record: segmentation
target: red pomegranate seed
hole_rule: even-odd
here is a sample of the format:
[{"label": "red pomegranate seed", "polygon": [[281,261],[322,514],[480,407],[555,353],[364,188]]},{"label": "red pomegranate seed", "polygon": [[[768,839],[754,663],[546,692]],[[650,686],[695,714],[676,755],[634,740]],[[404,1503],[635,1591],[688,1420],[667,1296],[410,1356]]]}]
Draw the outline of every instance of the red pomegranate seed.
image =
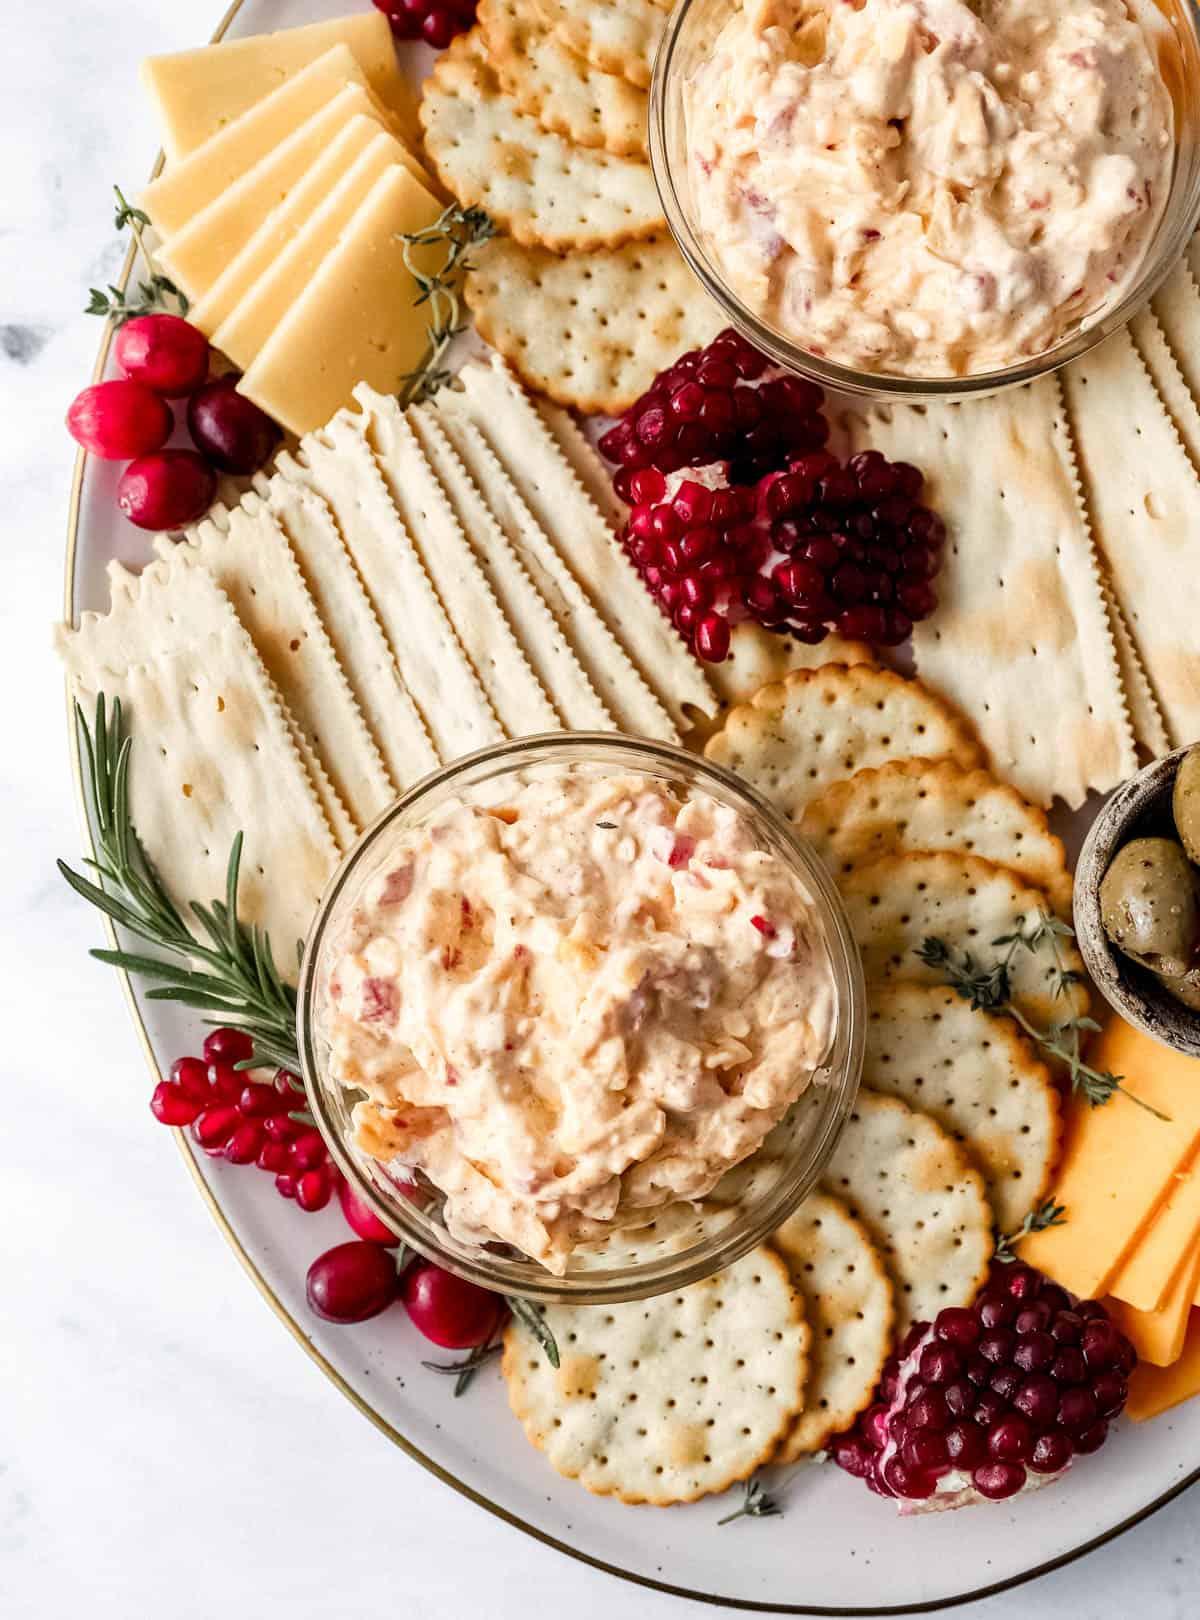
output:
[{"label": "red pomegranate seed", "polygon": [[977,1306],[977,1313],[982,1326],[986,1329],[1000,1328],[1012,1322],[1015,1318],[1017,1307],[1012,1298],[995,1291],[988,1291],[981,1298]]},{"label": "red pomegranate seed", "polygon": [[630,490],[633,500],[639,503],[654,505],[661,502],[666,492],[666,482],[661,472],[653,468],[643,468],[633,473],[630,479]]},{"label": "red pomegranate seed", "polygon": [[197,1117],[203,1105],[201,1101],[186,1095],[178,1084],[168,1081],[160,1081],[153,1091],[150,1107],[155,1119],[168,1126],[179,1127],[191,1124]]},{"label": "red pomegranate seed", "polygon": [[695,644],[698,655],[708,662],[719,663],[727,657],[730,649],[730,630],[727,621],[715,614],[710,613],[702,618],[696,626],[695,635]]},{"label": "red pomegranate seed", "polygon": [[995,1392],[988,1390],[979,1397],[972,1415],[973,1421],[989,1431],[993,1425],[1001,1421],[1008,1410],[1008,1403]]},{"label": "red pomegranate seed", "polygon": [[1069,1438],[1059,1430],[1040,1435],[1036,1440],[1027,1465],[1035,1472],[1042,1474],[1056,1473],[1067,1466],[1073,1454],[1074,1449]]},{"label": "red pomegranate seed", "polygon": [[323,1208],[330,1202],[333,1190],[332,1180],[326,1168],[322,1167],[307,1170],[296,1179],[296,1201],[306,1212],[314,1212]]},{"label": "red pomegranate seed", "polygon": [[916,1471],[944,1472],[948,1469],[950,1461],[947,1443],[944,1432],[933,1429],[918,1429],[907,1433],[900,1447],[900,1456],[906,1468]]},{"label": "red pomegranate seed", "polygon": [[1082,1455],[1088,1455],[1100,1449],[1107,1437],[1109,1426],[1107,1421],[1101,1419],[1073,1437],[1076,1452]]},{"label": "red pomegranate seed", "polygon": [[240,1116],[236,1107],[226,1106],[209,1107],[197,1117],[192,1126],[192,1132],[195,1139],[205,1149],[222,1148],[239,1124]]},{"label": "red pomegranate seed", "polygon": [[1093,1372],[1105,1370],[1114,1366],[1118,1361],[1120,1352],[1120,1335],[1110,1320],[1093,1320],[1085,1322],[1082,1332],[1080,1346],[1089,1370]]},{"label": "red pomegranate seed", "polygon": [[989,1388],[1008,1402],[1012,1402],[1023,1381],[1022,1373],[1013,1366],[1005,1366],[997,1369],[989,1381]]},{"label": "red pomegranate seed", "polygon": [[212,1100],[212,1090],[209,1080],[207,1064],[194,1057],[178,1058],[171,1066],[170,1077],[183,1094],[199,1102],[204,1103]]},{"label": "red pomegranate seed", "polygon": [[936,1477],[931,1473],[906,1467],[898,1456],[893,1456],[883,1467],[883,1481],[891,1492],[906,1499],[921,1500],[930,1498],[936,1490]]},{"label": "red pomegranate seed", "polygon": [[285,1143],[292,1141],[307,1129],[304,1125],[291,1119],[286,1113],[278,1113],[267,1117],[264,1121],[264,1129],[268,1138],[274,1142]]},{"label": "red pomegranate seed", "polygon": [[275,1180],[275,1186],[280,1195],[291,1200],[296,1197],[296,1178],[287,1172],[276,1175]]},{"label": "red pomegranate seed", "polygon": [[1009,1498],[1018,1493],[1026,1482],[1026,1470],[1019,1462],[998,1461],[985,1464],[975,1469],[972,1475],[972,1482],[976,1490],[987,1499],[997,1501]]},{"label": "red pomegranate seed", "polygon": [[977,1396],[975,1387],[965,1378],[957,1378],[943,1387],[943,1394],[949,1413],[955,1417],[962,1417],[973,1409]]},{"label": "red pomegranate seed", "polygon": [[228,1027],[212,1030],[205,1039],[202,1048],[205,1061],[210,1064],[224,1064],[232,1066],[252,1058],[254,1050],[252,1037],[245,1031]]},{"label": "red pomegranate seed", "polygon": [[952,1465],[965,1471],[970,1470],[984,1462],[987,1452],[986,1441],[983,1431],[972,1422],[961,1422],[952,1425],[944,1432],[948,1458]]},{"label": "red pomegranate seed", "polygon": [[980,1325],[972,1310],[960,1307],[948,1307],[940,1311],[935,1321],[934,1330],[938,1338],[960,1350],[969,1350],[975,1345],[980,1335]]},{"label": "red pomegranate seed", "polygon": [[225,1144],[225,1156],[228,1161],[235,1164],[248,1164],[256,1161],[261,1150],[266,1143],[261,1124],[253,1120],[247,1120],[236,1129]]},{"label": "red pomegranate seed", "polygon": [[929,1384],[945,1385],[956,1379],[962,1368],[962,1359],[950,1345],[943,1343],[931,1343],[922,1350],[919,1362],[920,1377]]},{"label": "red pomegranate seed", "polygon": [[257,1156],[256,1163],[260,1169],[278,1175],[286,1170],[288,1163],[288,1148],[282,1143],[264,1140]]},{"label": "red pomegranate seed", "polygon": [[238,1106],[242,1114],[247,1117],[264,1117],[278,1110],[279,1097],[273,1086],[257,1082],[249,1082],[241,1090],[238,1100]]},{"label": "red pomegranate seed", "polygon": [[1022,1382],[1012,1398],[1013,1404],[1036,1428],[1043,1429],[1051,1425],[1057,1417],[1059,1400],[1059,1389],[1053,1379],[1041,1373],[1034,1373]]},{"label": "red pomegranate seed", "polygon": [[236,1104],[246,1083],[244,1075],[223,1062],[209,1062],[207,1074],[212,1093],[223,1102]]},{"label": "red pomegranate seed", "polygon": [[1003,1419],[992,1427],[988,1434],[988,1449],[991,1456],[996,1460],[1023,1462],[1028,1458],[1032,1451],[1034,1437],[1030,1426],[1023,1418],[1014,1415]]},{"label": "red pomegranate seed", "polygon": [[1069,1434],[1077,1436],[1089,1428],[1096,1420],[1098,1413],[1096,1401],[1090,1390],[1083,1388],[1068,1388],[1062,1393],[1059,1409],[1059,1423]]},{"label": "red pomegranate seed", "polygon": [[1128,1392],[1128,1386],[1118,1370],[1114,1368],[1100,1374],[1092,1383],[1092,1391],[1099,1414],[1103,1417],[1111,1417],[1119,1413],[1124,1407]]},{"label": "red pomegranate seed", "polygon": [[887,1420],[888,1415],[886,1406],[877,1402],[865,1412],[860,1420],[864,1434],[877,1451],[881,1451],[888,1442]]},{"label": "red pomegranate seed", "polygon": [[308,1171],[317,1169],[326,1162],[327,1152],[323,1139],[317,1131],[309,1129],[290,1143],[289,1152],[289,1166],[296,1171]]},{"label": "red pomegranate seed", "polygon": [[1082,1384],[1087,1376],[1086,1362],[1080,1350],[1070,1346],[1059,1351],[1051,1370],[1051,1374],[1060,1385],[1069,1385]]},{"label": "red pomegranate seed", "polygon": [[1016,1335],[1008,1328],[991,1328],[979,1340],[978,1353],[993,1366],[1010,1362],[1016,1347]]},{"label": "red pomegranate seed", "polygon": [[1018,1333],[1016,1347],[1013,1353],[1014,1364],[1026,1373],[1043,1372],[1053,1364],[1057,1353],[1055,1342],[1049,1333],[1041,1329]]},{"label": "red pomegranate seed", "polygon": [[874,1462],[874,1454],[870,1447],[858,1436],[842,1436],[832,1445],[831,1454],[836,1465],[856,1478],[867,1479],[873,1470]]}]

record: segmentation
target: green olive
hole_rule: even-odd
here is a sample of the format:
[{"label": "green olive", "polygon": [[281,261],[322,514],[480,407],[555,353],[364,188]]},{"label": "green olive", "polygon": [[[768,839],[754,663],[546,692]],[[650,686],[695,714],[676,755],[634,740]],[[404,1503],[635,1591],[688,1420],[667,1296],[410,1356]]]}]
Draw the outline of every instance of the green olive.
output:
[{"label": "green olive", "polygon": [[1127,955],[1159,974],[1179,978],[1189,971],[1200,936],[1200,901],[1197,890],[1197,875],[1178,842],[1162,838],[1136,839],[1119,850],[1100,884],[1101,921],[1110,940]]},{"label": "green olive", "polygon": [[1173,977],[1159,974],[1160,981],[1165,989],[1176,999],[1191,1009],[1200,1012],[1200,969],[1193,969],[1181,977]]},{"label": "green olive", "polygon": [[1177,832],[1190,859],[1200,863],[1200,743],[1188,750],[1178,768],[1173,793],[1172,806]]}]

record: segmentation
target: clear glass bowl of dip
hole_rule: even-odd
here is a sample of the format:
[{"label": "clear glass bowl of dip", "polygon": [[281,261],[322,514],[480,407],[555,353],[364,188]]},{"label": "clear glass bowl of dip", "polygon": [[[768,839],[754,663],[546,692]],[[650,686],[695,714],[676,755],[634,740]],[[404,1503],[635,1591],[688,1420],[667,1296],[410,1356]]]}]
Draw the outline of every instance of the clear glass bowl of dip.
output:
[{"label": "clear glass bowl of dip", "polygon": [[1137,0],[1136,13],[1155,22],[1151,46],[1175,108],[1175,159],[1169,197],[1140,267],[1124,298],[1092,320],[1086,318],[1048,351],[1007,367],[957,377],[914,377],[861,370],[815,355],[745,302],[726,277],[699,224],[692,197],[688,162],[683,85],[704,59],[729,18],[741,9],[741,0],[680,0],[673,10],[655,60],[650,96],[649,131],[651,164],[669,228],[690,267],[736,329],[780,365],[841,393],[884,399],[963,399],[1026,383],[1080,357],[1125,324],[1148,301],[1180,259],[1200,219],[1200,8],[1191,0]]},{"label": "clear glass bowl of dip", "polygon": [[[403,1241],[428,1258],[487,1289],[536,1300],[604,1303],[647,1297],[692,1283],[731,1264],[779,1226],[814,1187],[838,1140],[857,1093],[865,1041],[864,990],[859,956],[837,891],[821,862],[778,812],[736,776],[680,748],[604,733],[555,733],[488,747],[432,774],[409,790],[364,833],[329,882],[307,943],[299,988],[298,1039],[309,1105],[335,1160],[365,1204]],[[810,1086],[756,1153],[733,1169],[701,1204],[674,1203],[648,1214],[655,1230],[631,1248],[627,1231],[575,1250],[562,1278],[505,1244],[466,1244],[450,1233],[439,1218],[440,1194],[426,1181],[404,1189],[395,1176],[355,1144],[351,1109],[360,1096],[331,1077],[319,993],[341,925],[387,857],[397,833],[421,827],[455,799],[492,805],[537,776],[566,772],[645,776],[680,792],[699,791],[736,810],[752,831],[756,843],[786,864],[807,892],[824,935],[834,982],[836,1009],[832,1047]]]}]

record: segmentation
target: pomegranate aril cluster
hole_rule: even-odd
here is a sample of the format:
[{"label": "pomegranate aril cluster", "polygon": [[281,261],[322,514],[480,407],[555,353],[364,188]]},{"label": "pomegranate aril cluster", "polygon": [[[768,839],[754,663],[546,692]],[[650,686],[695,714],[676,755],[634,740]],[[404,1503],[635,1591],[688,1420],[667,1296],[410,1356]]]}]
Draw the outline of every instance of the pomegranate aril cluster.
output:
[{"label": "pomegranate aril cluster", "polygon": [[305,1100],[298,1077],[280,1069],[271,1083],[262,1082],[233,1066],[253,1058],[253,1039],[243,1030],[224,1028],[213,1031],[205,1040],[202,1057],[183,1057],[173,1063],[169,1078],[156,1086],[150,1105],[155,1118],[169,1126],[190,1127],[192,1135],[207,1154],[238,1164],[253,1164],[274,1176],[277,1190],[307,1211],[321,1210],[330,1202],[339,1176],[318,1130],[303,1118],[292,1117],[304,1112]]},{"label": "pomegranate aril cluster", "polygon": [[387,16],[394,37],[403,40],[421,40],[438,50],[447,47],[456,35],[468,30],[475,21],[478,0],[373,0],[374,5]]},{"label": "pomegranate aril cluster", "polygon": [[999,1501],[1014,1495],[1030,1482],[1060,1473],[1077,1457],[1101,1448],[1112,1421],[1123,1410],[1137,1353],[1097,1301],[1077,1301],[1029,1267],[998,1265],[973,1307],[943,1309],[932,1325],[915,1327],[885,1368],[874,1403],[831,1448],[834,1461],[879,1494],[917,1504],[947,1490]]},{"label": "pomegranate aril cluster", "polygon": [[736,334],[727,331],[704,350],[683,356],[600,442],[604,453],[618,462],[613,488],[632,507],[623,542],[649,590],[700,658],[718,662],[728,653],[730,626],[747,619],[814,645],[833,631],[880,645],[898,645],[937,605],[933,586],[946,531],[938,516],[919,502],[923,475],[908,463],[889,463],[877,450],[858,453],[845,465],[823,448],[829,430],[820,412],[823,395],[814,385],[793,377],[762,377],[769,362]]}]

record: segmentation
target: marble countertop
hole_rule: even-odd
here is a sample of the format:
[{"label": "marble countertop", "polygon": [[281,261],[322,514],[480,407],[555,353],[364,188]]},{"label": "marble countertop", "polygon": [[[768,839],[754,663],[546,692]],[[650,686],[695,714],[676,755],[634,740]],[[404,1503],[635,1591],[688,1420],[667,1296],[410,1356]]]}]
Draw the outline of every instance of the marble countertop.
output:
[{"label": "marble countertop", "polygon": [[[5,1101],[0,1136],[0,1613],[8,1620],[48,1620],[85,1611],[90,1620],[213,1620],[224,1614],[267,1620],[401,1613],[409,1620],[456,1620],[479,1609],[493,1620],[525,1620],[530,1612],[605,1620],[616,1605],[652,1620],[681,1620],[713,1611],[623,1585],[520,1537],[427,1476],[358,1417],[293,1344],[241,1275],[146,1106],[147,1080],[116,982],[85,954],[100,938],[96,921],[57,880],[53,860],[79,848],[64,736],[63,692],[49,649],[49,623],[60,614],[63,544],[73,448],[60,423],[69,398],[89,377],[100,325],[80,314],[87,288],[115,275],[121,255],[112,230],[111,183],[137,186],[156,141],[132,71],[141,54],[198,43],[213,27],[218,0],[88,0],[83,6],[7,6],[0,130],[6,155],[0,233],[0,532],[3,538],[0,665],[6,702],[0,753],[0,843],[8,873],[0,951],[0,1076]],[[1199,1494],[1192,1493],[1090,1559],[968,1611],[982,1620],[1048,1620],[1070,1610],[1094,1620],[1183,1620],[1200,1606]]]}]

